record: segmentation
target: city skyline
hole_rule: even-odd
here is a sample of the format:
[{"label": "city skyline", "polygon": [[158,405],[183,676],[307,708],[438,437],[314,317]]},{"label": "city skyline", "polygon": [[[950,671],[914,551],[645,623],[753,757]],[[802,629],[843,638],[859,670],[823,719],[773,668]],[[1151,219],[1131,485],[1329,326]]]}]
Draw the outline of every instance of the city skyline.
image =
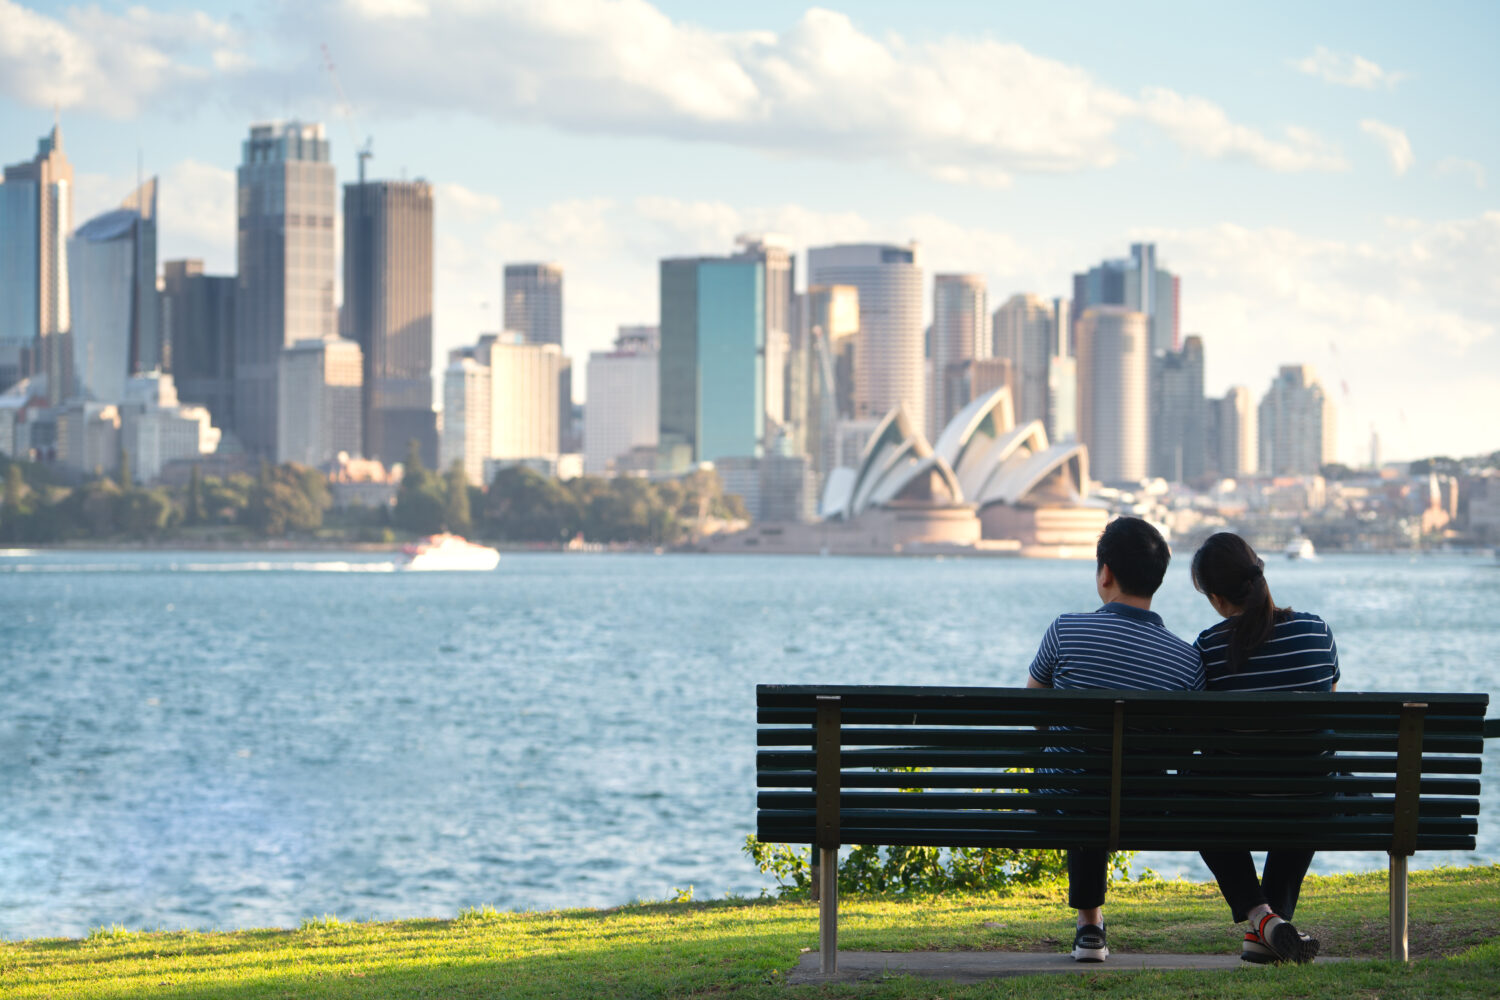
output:
[{"label": "city skyline", "polygon": [[[867,3],[838,12],[774,3],[747,10],[668,3],[554,5],[553,13],[363,0],[309,12],[278,4],[249,12],[160,3],[148,9],[0,3],[0,52],[13,70],[0,79],[0,123],[12,163],[27,157],[59,104],[78,190],[74,220],[89,220],[134,186],[139,157],[162,179],[159,260],[202,256],[213,275],[234,270],[234,166],[248,125],[275,118],[323,121],[340,184],[355,178],[356,148],[374,135],[371,177],[422,176],[434,184],[437,218],[434,359],[500,325],[499,278],[506,262],[556,259],[570,275],[564,322],[574,363],[611,344],[618,324],[654,321],[659,258],[725,251],[741,230],[785,231],[796,248],[859,242],[922,244],[924,322],[931,320],[933,274],[982,273],[993,306],[1016,294],[1070,295],[1070,275],[1147,241],[1182,280],[1181,333],[1204,336],[1208,395],[1242,383],[1259,399],[1283,364],[1315,367],[1339,409],[1340,459],[1362,460],[1373,422],[1389,458],[1492,451],[1497,444],[1481,416],[1500,383],[1493,272],[1500,256],[1500,218],[1490,186],[1500,140],[1472,110],[1490,106],[1497,82],[1476,70],[1498,14],[1478,5],[1448,5],[1420,14],[1383,6],[1353,25],[1337,8],[1208,15],[1157,36],[1102,6],[1087,15],[1096,32],[1062,32],[1057,15],[953,3],[912,10]],[[475,92],[458,100],[420,70],[444,44]],[[326,40],[351,106],[345,116],[316,46]],[[505,71],[483,66],[500,27],[513,28]],[[543,64],[519,48],[574,32]],[[633,59],[609,38],[639,39]],[[410,36],[426,40],[396,52],[390,39]]]}]

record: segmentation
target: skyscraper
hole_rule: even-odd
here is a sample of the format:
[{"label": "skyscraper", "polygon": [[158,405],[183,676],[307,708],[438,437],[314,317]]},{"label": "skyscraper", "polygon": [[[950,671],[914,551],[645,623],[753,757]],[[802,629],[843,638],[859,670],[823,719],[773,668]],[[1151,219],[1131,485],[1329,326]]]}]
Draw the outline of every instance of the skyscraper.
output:
[{"label": "skyscraper", "polygon": [[1334,407],[1310,366],[1294,365],[1281,367],[1258,407],[1259,470],[1266,475],[1318,475],[1323,465],[1334,462],[1336,435]]},{"label": "skyscraper", "polygon": [[278,436],[278,371],[282,349],[302,341],[333,339],[336,335],[334,239],[335,178],[323,125],[294,122],[253,125],[242,147],[242,160],[238,170],[238,215],[235,353],[235,429],[248,453],[269,457],[274,454]]},{"label": "skyscraper", "polygon": [[451,352],[444,379],[444,419],[440,463],[445,467],[460,461],[472,484],[483,484],[485,461],[539,459],[555,462],[558,454],[558,390],[561,353],[557,344],[528,344],[514,330],[499,334],[483,334],[476,345]]},{"label": "skyscraper", "polygon": [[522,334],[526,343],[563,345],[563,269],[558,263],[519,263],[506,265],[503,274],[503,320],[505,329]]},{"label": "skyscraper", "polygon": [[993,319],[994,356],[1010,360],[1015,382],[1015,417],[1018,423],[1039,419],[1050,431],[1049,392],[1050,363],[1059,337],[1054,325],[1058,306],[1032,294],[1017,294],[1010,298],[995,311]]},{"label": "skyscraper", "polygon": [[1189,482],[1200,478],[1206,472],[1209,444],[1205,435],[1209,420],[1203,387],[1204,355],[1202,337],[1193,334],[1185,339],[1182,349],[1169,351],[1157,358],[1152,371],[1151,411],[1152,475],[1176,482]]},{"label": "skyscraper", "polygon": [[166,349],[178,396],[184,402],[206,406],[216,427],[229,430],[233,427],[235,276],[205,276],[201,259],[164,261],[161,305]]},{"label": "skyscraper", "polygon": [[765,352],[767,431],[803,421],[800,405],[803,394],[801,385],[793,385],[800,370],[798,359],[806,350],[793,321],[795,276],[795,257],[787,237],[774,234],[763,233],[738,235],[733,259],[755,260],[763,264],[765,288],[764,316],[766,345]]},{"label": "skyscraper", "polygon": [[154,177],[129,197],[121,208],[101,214],[78,228],[68,241],[68,258],[73,369],[73,383],[63,394],[64,398],[76,392],[99,402],[118,403],[124,399],[126,379],[131,375],[160,368],[162,359],[160,310],[156,279],[156,183]]},{"label": "skyscraper", "polygon": [[856,372],[858,404],[865,409],[855,416],[882,416],[897,405],[904,405],[912,419],[921,421],[926,413],[925,357],[922,315],[922,272],[917,245],[856,244],[809,249],[809,285],[852,285],[858,289],[860,313]]},{"label": "skyscraper", "polygon": [[56,125],[39,143],[34,159],[6,167],[0,190],[0,383],[9,383],[33,373],[43,373],[48,379],[48,399],[55,404],[64,400],[73,383],[68,336],[71,328],[67,265],[67,237],[73,228],[73,169],[63,151],[60,127]]},{"label": "skyscraper", "polygon": [[1118,305],[1147,315],[1149,335],[1148,354],[1153,355],[1177,349],[1179,340],[1179,315],[1180,281],[1177,276],[1158,265],[1155,245],[1148,243],[1131,244],[1128,258],[1106,260],[1088,271],[1074,275],[1073,313],[1076,318],[1087,308],[1098,305]]},{"label": "skyscraper", "polygon": [[929,440],[934,440],[960,407],[948,391],[948,382],[953,370],[973,360],[989,358],[991,351],[990,318],[987,303],[987,289],[983,277],[975,274],[937,274],[934,283],[934,315],[931,346],[933,367],[931,419],[926,429]]},{"label": "skyscraper", "polygon": [[1235,386],[1230,388],[1223,398],[1214,401],[1216,410],[1217,450],[1216,472],[1223,477],[1254,476],[1258,465],[1256,415],[1252,410],[1251,392],[1245,386]]},{"label": "skyscraper", "polygon": [[765,431],[765,303],[764,264],[754,258],[669,258],[660,263],[660,401],[659,445],[674,466],[679,449],[689,462],[713,461],[725,457],[753,457],[762,454]]},{"label": "skyscraper", "polygon": [[857,409],[856,370],[855,354],[859,329],[858,289],[849,285],[812,286],[798,297],[798,341],[806,347],[797,357],[803,368],[797,383],[803,395],[800,406],[803,422],[800,438],[801,449],[811,459],[811,475],[819,492],[827,473],[837,465],[837,429],[840,419],[852,419]]},{"label": "skyscraper", "polygon": [[612,351],[591,353],[587,367],[588,402],[585,412],[584,443],[584,471],[592,475],[608,474],[618,460],[636,448],[655,447],[658,439],[659,363],[656,350],[648,340],[628,334],[622,329]]},{"label": "skyscraper", "polygon": [[1148,377],[1148,321],[1146,315],[1120,306],[1094,306],[1084,310],[1077,322],[1079,439],[1089,450],[1090,476],[1104,483],[1136,483],[1147,475]]},{"label": "skyscraper", "polygon": [[390,464],[405,460],[410,440],[417,440],[423,461],[431,466],[439,460],[432,397],[433,236],[434,226],[432,186],[419,181],[373,181],[344,185],[344,336],[360,344],[363,354],[363,455]]}]

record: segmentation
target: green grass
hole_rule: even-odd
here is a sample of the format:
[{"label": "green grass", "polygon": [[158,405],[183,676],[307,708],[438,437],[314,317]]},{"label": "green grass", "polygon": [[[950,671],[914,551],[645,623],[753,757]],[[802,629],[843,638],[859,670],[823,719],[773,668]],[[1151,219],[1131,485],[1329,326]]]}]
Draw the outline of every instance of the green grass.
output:
[{"label": "green grass", "polygon": [[[1382,961],[1285,968],[1163,973],[1109,971],[1000,980],[974,987],[905,977],[850,985],[788,986],[784,976],[817,937],[814,904],[768,900],[640,904],[609,910],[507,913],[484,908],[466,910],[455,919],[359,924],[330,915],[304,921],[299,929],[222,933],[97,931],[86,938],[0,942],[0,995],[9,1000],[40,998],[383,998],[387,997],[524,998],[646,997],[773,998],[845,997],[914,998],[1033,997],[1347,998],[1494,997],[1500,994],[1500,866],[1413,872],[1411,890],[1412,963],[1405,967]],[[943,896],[917,900],[847,899],[841,913],[841,947],[850,950],[974,950],[1061,951],[1071,942],[1061,886],[992,894]],[[1115,886],[1108,907],[1112,949],[1118,952],[1233,953],[1239,939],[1214,886],[1171,881]],[[1325,954],[1379,959],[1387,951],[1386,878],[1379,874],[1308,879],[1297,921],[1322,939]]]}]

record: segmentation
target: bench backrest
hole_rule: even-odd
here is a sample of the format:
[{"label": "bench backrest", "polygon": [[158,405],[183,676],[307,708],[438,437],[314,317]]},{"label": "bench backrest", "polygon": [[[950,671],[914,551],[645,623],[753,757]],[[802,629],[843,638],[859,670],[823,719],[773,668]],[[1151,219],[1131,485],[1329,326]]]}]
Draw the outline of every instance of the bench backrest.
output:
[{"label": "bench backrest", "polygon": [[1066,691],[990,688],[758,685],[758,837],[784,843],[1040,848],[1087,847],[1157,850],[1303,848],[1325,850],[1378,850],[1406,856],[1417,850],[1473,850],[1475,842],[1488,695],[1415,693],[1235,693]]}]

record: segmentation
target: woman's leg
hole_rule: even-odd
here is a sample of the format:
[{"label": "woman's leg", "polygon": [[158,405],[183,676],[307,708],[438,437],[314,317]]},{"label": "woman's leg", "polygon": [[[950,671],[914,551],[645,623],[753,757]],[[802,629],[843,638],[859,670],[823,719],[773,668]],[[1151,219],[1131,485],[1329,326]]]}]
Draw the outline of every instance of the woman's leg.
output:
[{"label": "woman's leg", "polygon": [[1301,885],[1314,855],[1314,851],[1288,850],[1268,851],[1261,884],[1265,900],[1275,913],[1288,921],[1292,919],[1300,893]]},{"label": "woman's leg", "polygon": [[1257,878],[1252,857],[1249,851],[1202,851],[1201,856],[1214,875],[1225,899],[1231,907],[1234,922],[1238,923],[1247,919],[1249,911],[1260,905],[1268,903]]}]

